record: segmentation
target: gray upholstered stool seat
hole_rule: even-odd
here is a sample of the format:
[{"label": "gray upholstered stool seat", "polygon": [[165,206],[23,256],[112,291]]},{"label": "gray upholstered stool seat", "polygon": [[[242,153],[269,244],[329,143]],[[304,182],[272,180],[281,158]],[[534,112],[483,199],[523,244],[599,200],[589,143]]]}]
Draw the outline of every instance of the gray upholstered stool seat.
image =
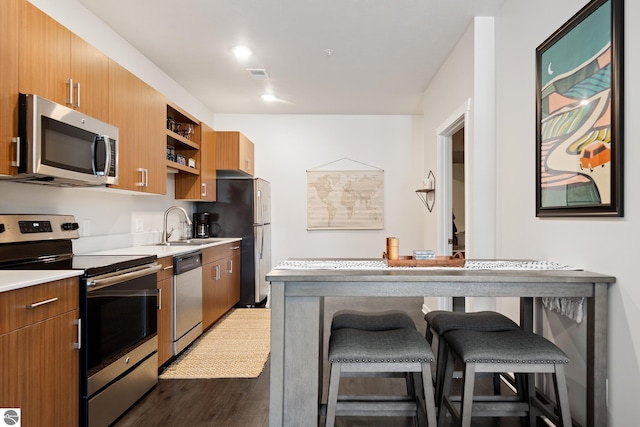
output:
[{"label": "gray upholstered stool seat", "polygon": [[[426,418],[429,427],[435,427],[436,423],[434,399],[430,365],[434,358],[433,352],[428,344],[417,330],[408,328],[388,330],[367,330],[348,328],[335,329],[331,334],[329,342],[328,357],[331,364],[326,419],[326,427],[334,426],[336,416],[416,416],[420,427]],[[422,381],[415,381],[422,386],[410,395],[404,396],[338,396],[341,373],[354,372],[377,372],[411,372],[421,376]]]},{"label": "gray upholstered stool seat", "polygon": [[416,329],[415,324],[409,315],[400,311],[391,311],[375,313],[355,311],[342,311],[335,314],[332,320],[331,331],[343,328],[349,328],[374,331],[375,330],[408,329]]},{"label": "gray upholstered stool seat", "polygon": [[[445,334],[450,331],[457,330],[496,331],[516,330],[521,328],[516,323],[507,317],[499,313],[492,311],[468,312],[455,312],[440,310],[434,310],[426,314],[424,318],[427,323],[426,338],[429,343],[433,343],[433,338],[436,337],[438,342],[435,375],[436,404],[440,399],[440,395],[442,391],[447,340]],[[499,375],[494,375],[494,393],[499,395],[500,389],[500,379]]]},{"label": "gray upholstered stool seat", "polygon": [[495,331],[502,331],[519,329],[519,326],[513,321],[502,314],[492,311],[468,312],[453,312],[439,310],[430,312],[425,315],[425,319],[432,331],[441,335],[449,331],[456,330]]},{"label": "gray upholstered stool seat", "polygon": [[[535,399],[533,377],[524,390],[523,396],[500,402],[493,396],[490,403],[484,405],[474,400],[474,391],[475,373],[480,372],[552,373],[560,417],[563,426],[570,427],[571,421],[566,382],[564,375],[564,366],[570,359],[555,345],[540,335],[518,329],[495,332],[464,330],[447,331],[446,338],[448,345],[445,375],[438,419],[439,426],[444,425],[444,419],[448,410],[462,426],[470,426],[472,416],[528,416],[530,425],[535,425],[534,415],[536,410],[530,403]],[[465,367],[460,408],[455,405],[449,394],[455,359],[462,361]],[[546,409],[545,415],[552,415],[552,411]]]},{"label": "gray upholstered stool seat", "polygon": [[[402,311],[368,312],[349,310],[335,312],[331,325],[331,331],[344,328],[349,328],[374,331],[375,330],[410,329],[416,330],[415,323],[409,315]],[[359,372],[347,374],[350,376],[384,377],[397,378],[404,378],[406,382],[407,392],[411,396],[414,392],[414,383],[412,373],[392,372],[369,372],[367,373]]]}]

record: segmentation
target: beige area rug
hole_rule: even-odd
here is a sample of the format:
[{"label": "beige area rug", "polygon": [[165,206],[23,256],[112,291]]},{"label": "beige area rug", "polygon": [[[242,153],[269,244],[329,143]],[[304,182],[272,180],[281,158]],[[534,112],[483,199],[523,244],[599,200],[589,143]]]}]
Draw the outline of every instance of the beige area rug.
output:
[{"label": "beige area rug", "polygon": [[259,376],[263,369],[270,352],[270,308],[241,308],[232,310],[216,323],[213,327],[200,337],[186,350],[160,375],[159,379],[195,379],[218,378],[255,378]]}]

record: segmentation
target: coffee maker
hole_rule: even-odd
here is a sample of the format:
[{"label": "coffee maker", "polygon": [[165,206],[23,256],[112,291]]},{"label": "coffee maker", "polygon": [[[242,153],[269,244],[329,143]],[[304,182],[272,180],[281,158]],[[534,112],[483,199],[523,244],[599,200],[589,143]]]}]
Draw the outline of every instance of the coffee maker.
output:
[{"label": "coffee maker", "polygon": [[201,213],[193,213],[194,235],[195,238],[206,238],[210,237],[209,232],[209,213],[205,212]]}]

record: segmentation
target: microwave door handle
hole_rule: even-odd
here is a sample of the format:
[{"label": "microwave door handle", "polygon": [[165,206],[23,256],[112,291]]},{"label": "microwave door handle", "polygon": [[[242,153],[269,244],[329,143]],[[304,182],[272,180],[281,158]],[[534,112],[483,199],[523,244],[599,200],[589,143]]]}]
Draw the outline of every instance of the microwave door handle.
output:
[{"label": "microwave door handle", "polygon": [[105,164],[103,174],[104,176],[108,176],[110,169],[111,162],[111,158],[110,139],[108,135],[102,135],[105,151]]},{"label": "microwave door handle", "polygon": [[[111,162],[111,153],[108,146],[109,137],[106,135],[99,135],[94,138],[94,142],[92,146],[92,157],[93,159],[92,164],[93,174],[100,176],[108,176],[109,167]],[[102,142],[105,150],[105,163],[104,170],[100,171],[97,170],[97,147],[99,142]]]}]

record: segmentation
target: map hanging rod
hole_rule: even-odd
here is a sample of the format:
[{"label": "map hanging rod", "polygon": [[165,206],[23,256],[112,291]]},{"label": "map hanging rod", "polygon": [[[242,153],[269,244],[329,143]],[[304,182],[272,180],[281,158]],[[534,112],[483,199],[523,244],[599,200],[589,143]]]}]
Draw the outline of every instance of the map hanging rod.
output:
[{"label": "map hanging rod", "polygon": [[[337,163],[346,161],[359,164],[359,165],[366,166],[372,168],[376,170],[384,171],[384,169],[359,161],[352,159],[348,157],[343,157],[341,158],[333,161],[314,167],[310,168],[306,170],[307,172],[312,171],[318,170],[322,170],[328,166],[332,165]],[[329,170],[333,170],[331,169],[326,169]]]}]

